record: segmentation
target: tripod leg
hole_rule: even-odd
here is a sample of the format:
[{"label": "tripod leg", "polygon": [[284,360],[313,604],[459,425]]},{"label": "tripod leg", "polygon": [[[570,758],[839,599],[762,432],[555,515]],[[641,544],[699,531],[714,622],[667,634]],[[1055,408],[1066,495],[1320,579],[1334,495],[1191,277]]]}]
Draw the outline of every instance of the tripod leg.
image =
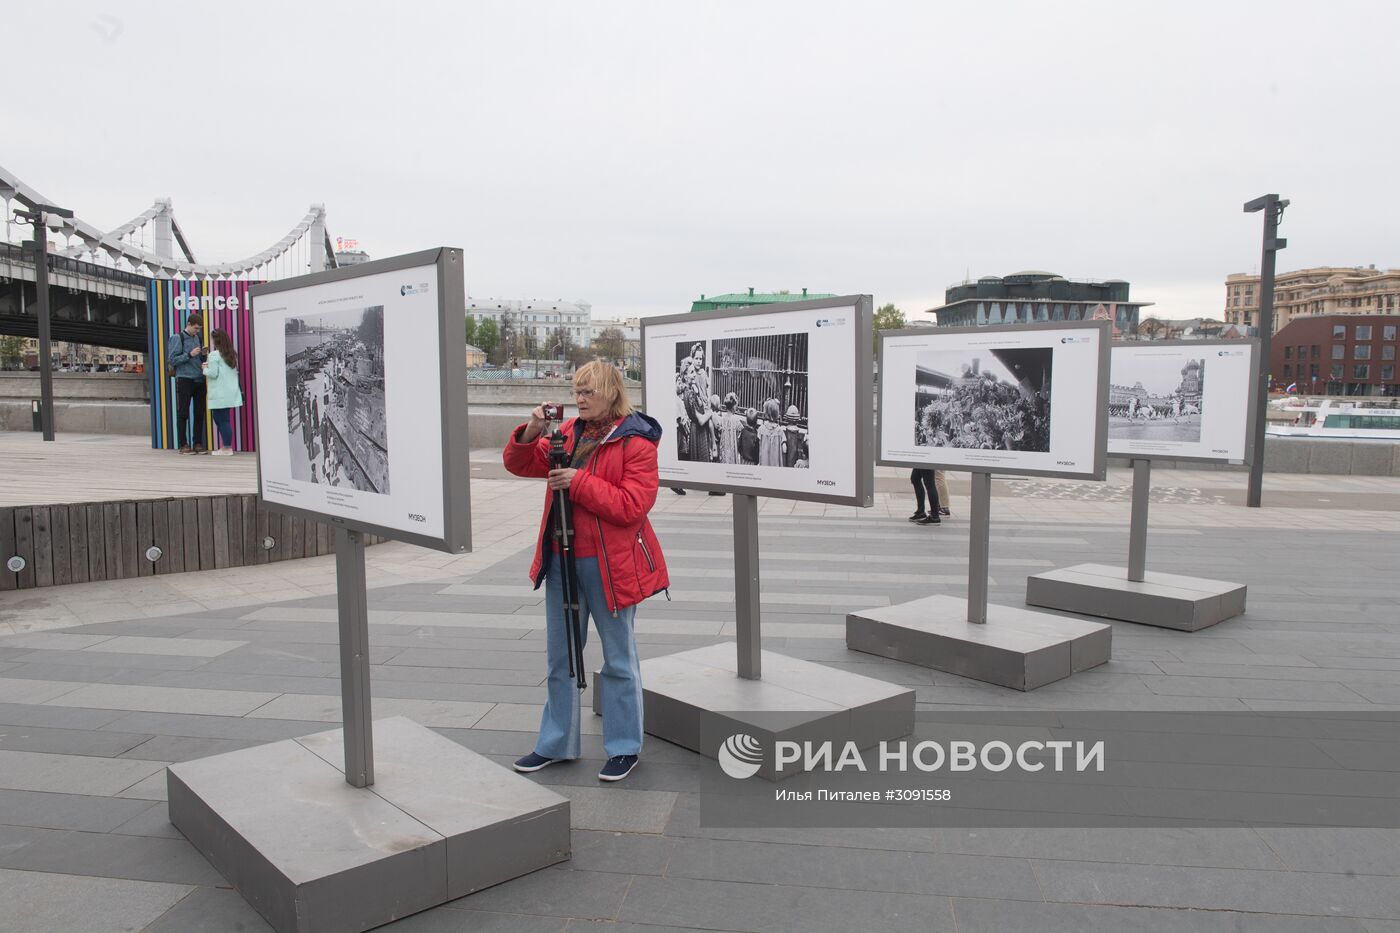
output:
[{"label": "tripod leg", "polygon": [[577,686],[581,690],[587,686],[584,669],[583,646],[584,633],[580,605],[580,590],[577,573],[577,565],[573,548],[573,529],[571,504],[565,491],[560,490],[560,513],[565,543],[563,550],[563,563],[566,570],[566,578],[569,582],[569,607],[566,619],[571,629],[571,646],[575,656],[571,660],[571,668],[576,671]]},{"label": "tripod leg", "polygon": [[574,567],[571,558],[571,544],[569,540],[569,527],[564,491],[557,491],[555,497],[555,526],[554,533],[558,551],[561,597],[570,677],[577,679],[578,675],[575,660],[578,653],[576,645],[577,629],[575,622],[577,595],[573,578]]},{"label": "tripod leg", "polygon": [[583,656],[583,637],[579,585],[575,558],[570,550],[565,560],[568,569],[566,573],[569,584],[569,606],[566,622],[570,630],[570,647],[573,654],[571,661],[571,668],[575,673],[578,688],[582,691],[586,686],[586,679]]}]

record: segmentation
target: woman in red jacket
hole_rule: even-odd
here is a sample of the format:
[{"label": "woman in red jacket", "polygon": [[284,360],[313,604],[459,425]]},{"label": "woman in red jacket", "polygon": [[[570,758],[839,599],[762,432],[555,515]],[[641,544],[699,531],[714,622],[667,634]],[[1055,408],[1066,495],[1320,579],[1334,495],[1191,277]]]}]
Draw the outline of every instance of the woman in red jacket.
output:
[{"label": "woman in red jacket", "polygon": [[551,508],[555,490],[567,489],[573,508],[574,542],[584,638],[591,615],[602,643],[604,662],[594,688],[601,691],[606,762],[598,777],[605,781],[620,781],[636,766],[642,743],[642,687],[633,627],[636,605],[670,585],[659,543],[647,517],[658,491],[657,447],[662,431],[655,419],[632,411],[616,368],[595,360],[576,371],[573,394],[580,415],[561,424],[571,458],[569,468],[550,470],[543,405],[534,409],[529,421],[516,429],[502,454],[506,468],[516,476],[548,478],[545,503],[531,576],[536,588],[546,586],[548,692],[534,751],[515,762],[516,771],[529,772],[580,756],[580,693],[570,675],[558,551],[552,540]]}]

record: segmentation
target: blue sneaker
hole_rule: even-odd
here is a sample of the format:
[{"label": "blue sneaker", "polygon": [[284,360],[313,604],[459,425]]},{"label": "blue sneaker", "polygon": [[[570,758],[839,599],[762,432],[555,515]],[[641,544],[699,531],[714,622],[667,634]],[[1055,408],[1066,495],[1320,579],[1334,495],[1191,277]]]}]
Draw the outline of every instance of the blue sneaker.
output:
[{"label": "blue sneaker", "polygon": [[542,756],[532,751],[531,753],[515,761],[513,767],[517,772],[526,773],[536,772],[560,760]]},{"label": "blue sneaker", "polygon": [[629,775],[638,763],[638,755],[622,755],[610,757],[598,775],[599,780],[610,782],[620,781]]}]

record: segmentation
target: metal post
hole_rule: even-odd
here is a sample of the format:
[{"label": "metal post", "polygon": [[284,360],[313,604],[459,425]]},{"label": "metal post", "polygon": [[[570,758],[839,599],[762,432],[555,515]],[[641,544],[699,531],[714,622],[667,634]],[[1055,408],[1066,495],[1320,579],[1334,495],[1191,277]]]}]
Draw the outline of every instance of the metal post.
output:
[{"label": "metal post", "polygon": [[40,361],[41,417],[43,440],[49,442],[54,441],[53,383],[51,355],[50,310],[47,261],[48,231],[43,210],[35,209],[34,237],[35,255],[36,310]]},{"label": "metal post", "polygon": [[316,204],[311,206],[314,216],[313,221],[304,237],[309,249],[307,269],[299,270],[299,274],[306,271],[313,272],[325,271],[328,267],[327,247],[326,220],[324,205]]},{"label": "metal post", "polygon": [[1147,525],[1149,506],[1149,496],[1151,485],[1151,461],[1147,459],[1133,459],[1133,487],[1130,526],[1128,569],[1128,581],[1143,582],[1145,575],[1145,562],[1147,543]]},{"label": "metal post", "polygon": [[359,531],[335,528],[335,542],[344,742],[346,782],[355,787],[366,787],[374,783],[372,721],[371,710],[366,578],[363,536]]},{"label": "metal post", "polygon": [[158,199],[156,203],[157,211],[152,221],[153,233],[153,251],[158,255],[167,259],[174,258],[174,237],[173,206],[170,199]]},{"label": "metal post", "polygon": [[1262,210],[1264,214],[1258,331],[1260,367],[1258,376],[1259,386],[1255,416],[1253,457],[1250,465],[1247,501],[1247,507],[1261,507],[1265,446],[1265,435],[1270,377],[1276,252],[1287,245],[1287,240],[1277,237],[1278,226],[1284,210],[1290,202],[1274,194],[1268,194],[1244,204],[1244,212],[1257,212]]},{"label": "metal post", "polygon": [[734,538],[737,668],[740,678],[757,680],[761,678],[761,626],[759,548],[757,509],[757,496],[736,493],[732,498]]},{"label": "metal post", "polygon": [[984,625],[987,621],[989,550],[990,503],[992,477],[990,473],[974,472],[970,474],[971,480],[971,505],[969,539],[968,602],[967,622]]}]

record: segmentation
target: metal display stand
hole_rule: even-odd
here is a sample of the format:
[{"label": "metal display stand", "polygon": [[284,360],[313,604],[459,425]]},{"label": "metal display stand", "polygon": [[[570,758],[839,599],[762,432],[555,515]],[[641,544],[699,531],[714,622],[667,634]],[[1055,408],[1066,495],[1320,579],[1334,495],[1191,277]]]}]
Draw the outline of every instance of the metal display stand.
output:
[{"label": "metal display stand", "polygon": [[[335,534],[343,728],[172,765],[166,770],[170,821],[279,933],[338,933],[370,929],[567,859],[570,855],[570,807],[568,799],[406,718],[372,721],[364,533],[371,532],[458,553],[470,547],[465,406],[460,403],[464,364],[460,251],[441,249],[277,283],[277,290],[314,286],[342,278],[414,269],[438,276],[441,360],[444,406],[444,536],[439,539],[354,522],[340,515],[313,515],[336,523]],[[264,500],[267,507],[294,513],[306,511]]]},{"label": "metal display stand", "polygon": [[[847,614],[847,644],[848,648],[1024,691],[1034,689],[1106,662],[1111,654],[1111,628],[1103,624],[988,603],[989,581],[991,486],[994,468],[884,457],[886,403],[879,407],[880,464],[910,468],[937,468],[970,471],[971,489],[967,599],[939,595]],[[1106,449],[1110,324],[1084,321],[984,327],[939,328],[934,331],[881,331],[880,336],[880,365],[882,394],[891,375],[887,348],[891,340],[926,339],[931,335],[993,335],[1000,331],[1025,332],[1036,329],[1066,334],[1091,328],[1098,329],[1096,415],[1092,421],[1092,463],[1053,469],[1025,466],[999,470],[1004,473],[1102,479],[1106,474]]]},{"label": "metal display stand", "polygon": [[971,473],[971,526],[969,532],[968,599],[940,595],[847,614],[847,646],[852,649],[1021,690],[1034,689],[1106,662],[1110,658],[1112,629],[1107,625],[988,603],[990,505],[992,473]]},{"label": "metal display stand", "polygon": [[[736,635],[734,648],[723,643],[642,661],[645,732],[714,759],[725,739],[741,732],[759,741],[764,757],[757,774],[773,781],[797,772],[777,773],[773,757],[775,741],[854,742],[863,749],[907,735],[913,730],[914,690],[762,649],[758,499],[760,495],[868,507],[873,501],[872,423],[873,391],[868,369],[872,355],[872,299],[868,296],[851,296],[647,320],[645,326],[707,319],[742,318],[796,311],[854,308],[854,321],[841,321],[849,328],[855,385],[853,462],[856,488],[847,493],[800,492],[750,485],[663,479],[663,484],[730,493],[733,511]],[[601,679],[594,678],[593,710],[602,712]]]},{"label": "metal display stand", "polygon": [[[1180,462],[1224,463],[1229,461],[1223,451],[1205,451],[1206,455],[1186,455],[1168,450],[1159,453],[1121,448],[1109,454],[1129,457],[1133,472],[1133,483],[1127,567],[1086,563],[1033,575],[1027,579],[1026,602],[1030,605],[1184,631],[1196,631],[1244,613],[1248,588],[1244,584],[1146,570],[1147,535],[1150,501],[1152,460],[1157,457]],[[1264,453],[1256,440],[1258,372],[1261,362],[1258,340],[1250,339],[1199,341],[1153,341],[1152,348],[1189,347],[1193,352],[1250,350],[1252,356],[1246,394],[1238,400],[1243,409],[1237,427],[1245,463],[1255,463]],[[1117,381],[1127,383],[1131,377],[1126,374]]]},{"label": "metal display stand", "polygon": [[1131,460],[1134,474],[1127,568],[1090,563],[1040,573],[1027,578],[1026,602],[1030,605],[1186,631],[1197,631],[1245,612],[1247,587],[1243,584],[1146,570],[1147,530],[1151,483],[1151,460],[1142,457]]},{"label": "metal display stand", "polygon": [[[863,749],[907,735],[913,730],[914,690],[762,649],[757,496],[737,493],[734,497],[736,638],[734,650],[722,643],[642,661],[645,732],[714,759],[724,739],[739,732],[756,738],[765,752],[759,775],[773,781],[797,772],[776,773],[772,754],[775,741],[852,742]],[[601,678],[594,677],[593,711],[602,713]]]},{"label": "metal display stand", "polygon": [[344,742],[344,772],[347,783],[354,787],[366,787],[374,783],[373,742],[369,658],[367,589],[363,537],[358,531],[336,528],[336,570]]}]

